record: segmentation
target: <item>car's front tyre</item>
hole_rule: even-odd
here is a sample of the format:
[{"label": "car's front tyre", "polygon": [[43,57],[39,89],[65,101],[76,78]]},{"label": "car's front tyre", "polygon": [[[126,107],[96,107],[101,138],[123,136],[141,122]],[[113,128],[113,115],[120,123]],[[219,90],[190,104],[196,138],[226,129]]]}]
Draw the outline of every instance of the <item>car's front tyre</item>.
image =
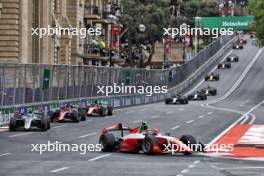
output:
[{"label": "car's front tyre", "polygon": [[9,131],[15,131],[17,127],[16,123],[16,119],[12,117],[10,119]]},{"label": "car's front tyre", "polygon": [[108,152],[111,151],[115,149],[116,141],[115,136],[113,134],[109,133],[105,133],[101,135],[99,139],[99,145],[100,143],[102,147],[102,151],[104,152]]},{"label": "car's front tyre", "polygon": [[159,146],[159,144],[158,139],[154,136],[146,136],[143,141],[142,145],[142,149],[145,154],[150,154],[148,155],[154,154],[154,149],[153,151],[154,146]]}]

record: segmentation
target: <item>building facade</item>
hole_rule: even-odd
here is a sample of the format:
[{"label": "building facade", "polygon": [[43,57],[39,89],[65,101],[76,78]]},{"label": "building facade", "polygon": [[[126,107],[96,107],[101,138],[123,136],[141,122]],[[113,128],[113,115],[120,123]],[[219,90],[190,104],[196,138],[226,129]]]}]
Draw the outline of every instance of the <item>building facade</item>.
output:
[{"label": "building facade", "polygon": [[[113,36],[113,27],[119,26],[119,19],[121,15],[120,1],[114,0],[26,0],[0,0],[0,62],[27,63],[62,64],[75,65],[80,64],[99,65],[109,65],[111,60],[113,64],[121,62],[118,54],[118,50],[111,47]],[[101,28],[102,34],[97,36],[89,35],[74,35],[71,33],[73,28],[79,31],[84,28],[88,29]],[[41,36],[34,34],[33,30],[44,28],[59,28],[60,36],[56,33],[52,35],[45,35]],[[68,29],[64,34],[61,29]]]}]

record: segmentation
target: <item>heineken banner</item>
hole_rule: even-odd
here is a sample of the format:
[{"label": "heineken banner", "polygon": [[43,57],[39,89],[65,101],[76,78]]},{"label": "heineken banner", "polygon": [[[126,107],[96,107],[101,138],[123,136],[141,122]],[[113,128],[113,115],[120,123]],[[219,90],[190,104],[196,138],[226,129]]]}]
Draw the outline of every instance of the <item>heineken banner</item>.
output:
[{"label": "heineken banner", "polygon": [[195,27],[198,28],[207,28],[211,29],[216,28],[220,29],[221,28],[232,28],[235,30],[251,30],[254,23],[254,17],[252,16],[228,16],[226,17],[195,17]]}]

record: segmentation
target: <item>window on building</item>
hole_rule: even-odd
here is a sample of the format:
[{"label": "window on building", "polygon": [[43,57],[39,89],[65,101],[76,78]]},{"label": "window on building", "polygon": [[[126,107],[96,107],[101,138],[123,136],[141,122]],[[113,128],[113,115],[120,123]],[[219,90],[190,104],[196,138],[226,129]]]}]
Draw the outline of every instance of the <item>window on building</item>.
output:
[{"label": "window on building", "polygon": [[0,4],[0,17],[1,19],[1,15],[2,9],[3,7],[1,3]]},{"label": "window on building", "polygon": [[59,13],[59,0],[54,0],[54,11],[55,13]]}]

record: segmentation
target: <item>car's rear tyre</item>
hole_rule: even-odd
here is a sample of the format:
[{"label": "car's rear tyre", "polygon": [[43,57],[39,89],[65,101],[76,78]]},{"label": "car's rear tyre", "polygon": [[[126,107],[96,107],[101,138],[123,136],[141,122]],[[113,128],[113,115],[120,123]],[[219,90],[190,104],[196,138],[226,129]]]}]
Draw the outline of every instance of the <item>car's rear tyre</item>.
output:
[{"label": "car's rear tyre", "polygon": [[170,103],[170,99],[165,99],[165,104],[169,104]]},{"label": "car's rear tyre", "polygon": [[40,127],[41,131],[47,131],[48,127],[48,118],[42,118],[41,121]]},{"label": "car's rear tyre", "polygon": [[217,90],[215,90],[214,93],[214,95],[217,95]]},{"label": "car's rear tyre", "polygon": [[[194,146],[198,143],[197,142],[195,138],[193,136],[189,135],[182,135],[179,140],[190,148],[192,149],[192,148],[197,146]],[[191,152],[186,152],[188,151],[184,152],[185,155],[189,155],[193,153]]]},{"label": "car's rear tyre", "polygon": [[113,107],[112,106],[108,106],[107,108],[108,110],[107,111],[107,115],[112,116],[113,114]]},{"label": "car's rear tyre", "polygon": [[82,118],[79,120],[83,121],[86,121],[86,115],[84,110],[80,108],[78,110],[80,118]]},{"label": "car's rear tyre", "polygon": [[116,145],[116,140],[114,135],[110,133],[106,133],[101,135],[99,141],[99,145],[100,143],[102,147],[102,151],[104,152],[108,152],[114,150]]},{"label": "car's rear tyre", "polygon": [[81,118],[78,112],[74,110],[73,113],[73,121],[77,123],[79,123],[81,119]]},{"label": "car's rear tyre", "polygon": [[58,111],[52,112],[54,111],[50,111],[48,114],[50,118],[50,121],[51,123],[55,122],[58,117],[60,112]]},{"label": "car's rear tyre", "polygon": [[142,149],[145,154],[150,154],[148,155],[154,154],[154,152],[153,147],[156,146],[154,145],[159,146],[158,139],[154,136],[146,136],[143,141],[142,144]]},{"label": "car's rear tyre", "polygon": [[99,114],[101,117],[105,117],[106,113],[104,108],[102,108],[99,110]]},{"label": "car's rear tyre", "polygon": [[11,116],[10,121],[9,130],[11,131],[15,131],[17,127],[16,123],[16,119],[12,117]]},{"label": "car's rear tyre", "polygon": [[51,121],[49,117],[47,117],[48,120],[47,125],[47,129],[50,129],[52,127],[50,125]]}]

